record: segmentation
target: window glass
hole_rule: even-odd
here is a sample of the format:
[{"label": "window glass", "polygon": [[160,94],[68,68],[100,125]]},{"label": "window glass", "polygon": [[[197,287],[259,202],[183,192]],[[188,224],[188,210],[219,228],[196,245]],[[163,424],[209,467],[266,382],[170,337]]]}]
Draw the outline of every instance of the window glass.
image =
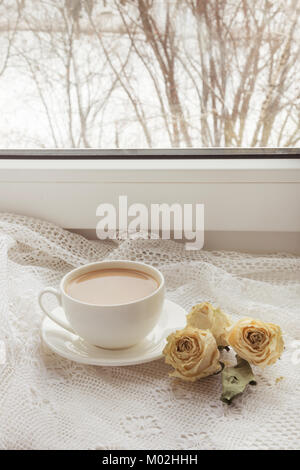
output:
[{"label": "window glass", "polygon": [[14,0],[1,0],[0,6],[0,148],[103,148],[107,149],[142,148],[298,147],[300,139],[300,54],[299,0]]}]

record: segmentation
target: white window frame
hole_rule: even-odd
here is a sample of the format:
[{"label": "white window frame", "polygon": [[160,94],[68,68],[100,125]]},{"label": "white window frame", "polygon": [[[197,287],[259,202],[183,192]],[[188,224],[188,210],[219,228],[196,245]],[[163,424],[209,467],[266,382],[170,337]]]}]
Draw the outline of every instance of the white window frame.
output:
[{"label": "white window frame", "polygon": [[[138,202],[148,205],[153,202],[205,203],[205,213],[206,247],[217,249],[239,249],[249,251],[284,251],[300,253],[300,158],[295,158],[299,153],[297,149],[276,151],[276,158],[269,158],[275,150],[264,148],[263,153],[268,158],[236,159],[242,152],[231,149],[205,150],[183,151],[188,158],[180,158],[180,151],[123,151],[123,155],[140,157],[135,159],[116,158],[120,154],[115,151],[72,150],[68,151],[2,151],[0,163],[0,211],[22,214],[48,220],[61,226],[94,237],[97,220],[96,209],[101,202],[109,202],[118,205],[118,195],[127,194],[129,203]],[[261,155],[262,150],[247,149],[246,155]],[[215,156],[211,158],[193,159],[200,154]],[[163,157],[149,160],[142,158],[158,154]],[[114,159],[97,158],[102,154]],[[60,158],[54,159],[46,158],[54,155]]]}]

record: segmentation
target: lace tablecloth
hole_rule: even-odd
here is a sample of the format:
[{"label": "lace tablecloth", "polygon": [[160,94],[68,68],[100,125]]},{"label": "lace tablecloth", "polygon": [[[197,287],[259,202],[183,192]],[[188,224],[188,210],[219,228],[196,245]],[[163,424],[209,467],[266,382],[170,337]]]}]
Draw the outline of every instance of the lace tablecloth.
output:
[{"label": "lace tablecloth", "polygon": [[[0,217],[0,341],[5,342],[6,360],[0,367],[0,449],[275,449],[295,449],[300,447],[300,352],[300,309],[300,257],[284,254],[258,256],[228,252],[185,251],[183,244],[172,241],[142,240],[111,242],[90,241],[45,222],[20,216],[4,214]],[[207,300],[221,307],[235,318],[247,315],[280,324],[285,334],[286,349],[281,360],[263,372],[255,371],[258,379],[258,387],[248,387],[247,392],[230,407],[219,400],[221,389],[220,377],[211,377],[192,384],[168,378],[169,367],[161,360],[143,365],[119,368],[85,366],[64,359],[53,353],[42,344],[40,333],[42,313],[37,303],[37,292],[46,285],[57,286],[63,274],[77,266],[104,258],[141,260],[159,267],[166,277],[167,297],[188,309],[196,302]]]}]

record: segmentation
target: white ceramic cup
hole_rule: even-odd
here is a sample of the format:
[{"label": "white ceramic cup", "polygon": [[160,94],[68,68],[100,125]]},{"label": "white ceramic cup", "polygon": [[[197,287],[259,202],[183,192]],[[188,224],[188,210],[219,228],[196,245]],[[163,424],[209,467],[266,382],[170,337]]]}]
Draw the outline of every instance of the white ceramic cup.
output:
[{"label": "white ceramic cup", "polygon": [[[158,269],[140,262],[116,260],[114,261],[106,261],[88,264],[73,270],[64,276],[61,281],[59,290],[52,288],[46,288],[41,291],[38,298],[40,307],[49,318],[62,327],[69,331],[78,335],[91,344],[108,349],[116,349],[127,348],[136,344],[147,336],[158,322],[163,307],[165,291],[165,284],[163,275]],[[75,299],[66,293],[65,287],[69,281],[83,274],[97,270],[110,268],[119,268],[137,270],[152,276],[158,283],[158,288],[148,296],[125,304],[102,306],[86,303]],[[42,299],[45,294],[54,294],[64,310],[67,321],[55,315],[55,311],[48,311],[43,304]]]}]

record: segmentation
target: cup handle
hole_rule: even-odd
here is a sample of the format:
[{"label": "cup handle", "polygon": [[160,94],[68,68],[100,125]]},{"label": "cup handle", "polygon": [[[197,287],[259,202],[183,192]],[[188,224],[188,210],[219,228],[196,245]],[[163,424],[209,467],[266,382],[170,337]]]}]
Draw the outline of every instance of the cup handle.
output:
[{"label": "cup handle", "polygon": [[49,287],[50,288],[46,288],[41,291],[38,297],[38,301],[41,308],[46,315],[53,321],[57,324],[70,332],[74,334],[76,334],[68,322],[62,319],[57,317],[52,311],[47,311],[43,304],[42,299],[45,293],[46,294],[51,294],[55,295],[57,299],[60,306],[62,306],[61,297],[61,295],[59,291],[53,288]]}]

